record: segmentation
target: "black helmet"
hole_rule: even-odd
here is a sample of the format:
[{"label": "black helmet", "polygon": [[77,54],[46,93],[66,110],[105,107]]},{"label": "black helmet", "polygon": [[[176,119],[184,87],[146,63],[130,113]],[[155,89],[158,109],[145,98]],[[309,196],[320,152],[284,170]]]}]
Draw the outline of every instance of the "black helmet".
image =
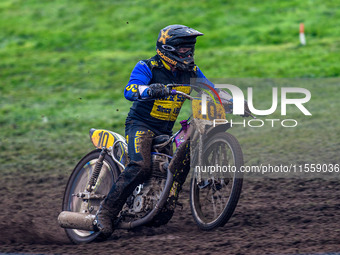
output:
[{"label": "black helmet", "polygon": [[[183,25],[170,25],[160,30],[157,41],[157,53],[160,57],[162,59],[171,64],[175,67],[181,70],[191,70],[194,66],[194,52],[196,40],[196,36],[202,36],[203,34],[196,30]],[[177,52],[181,48],[190,48],[190,50],[184,53]]]}]

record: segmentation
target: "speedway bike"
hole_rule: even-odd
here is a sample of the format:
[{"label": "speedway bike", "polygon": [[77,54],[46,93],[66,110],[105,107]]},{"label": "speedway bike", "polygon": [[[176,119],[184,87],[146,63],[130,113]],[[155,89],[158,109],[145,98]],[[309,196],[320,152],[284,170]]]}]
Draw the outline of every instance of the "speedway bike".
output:
[{"label": "speedway bike", "polygon": [[[182,128],[172,136],[163,135],[153,138],[153,145],[151,158],[152,174],[145,182],[137,186],[126,202],[114,223],[115,229],[131,229],[141,226],[155,227],[166,224],[171,218],[178,203],[178,197],[184,182],[191,171],[190,190],[190,207],[193,218],[200,229],[208,231],[225,225],[232,215],[237,205],[242,190],[243,176],[239,170],[243,164],[243,156],[241,148],[236,138],[226,131],[231,127],[228,123],[214,126],[211,118],[224,118],[227,106],[208,99],[208,114],[203,115],[201,109],[202,102],[201,97],[193,97],[178,89],[181,85],[171,85],[171,95],[191,100],[193,113],[189,119],[181,121]],[[95,217],[101,202],[106,196],[119,175],[125,168],[129,162],[126,139],[118,133],[101,129],[90,129],[90,135],[91,141],[96,148],[81,159],[72,172],[65,189],[61,212],[58,217],[59,225],[64,228],[67,235],[72,242],[78,244],[106,238],[97,230]],[[235,171],[224,172],[211,170],[216,166],[227,166]],[[225,96],[224,101],[228,105],[232,104],[227,95],[222,93],[221,97]]]}]

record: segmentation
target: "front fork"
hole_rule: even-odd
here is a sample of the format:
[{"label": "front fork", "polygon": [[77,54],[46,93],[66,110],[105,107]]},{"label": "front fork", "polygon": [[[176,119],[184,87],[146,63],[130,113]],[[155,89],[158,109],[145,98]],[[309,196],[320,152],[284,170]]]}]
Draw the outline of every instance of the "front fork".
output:
[{"label": "front fork", "polygon": [[[197,162],[195,159],[194,161],[198,166],[202,166],[202,162],[203,148],[203,142],[204,136],[200,132],[196,132],[193,137],[193,141],[198,140],[197,149],[198,149]],[[196,178],[196,183],[198,184],[200,183],[202,179],[201,175],[201,171],[196,171],[196,167],[194,166],[193,165],[194,169],[194,175]],[[194,156],[193,158],[195,158]]]}]

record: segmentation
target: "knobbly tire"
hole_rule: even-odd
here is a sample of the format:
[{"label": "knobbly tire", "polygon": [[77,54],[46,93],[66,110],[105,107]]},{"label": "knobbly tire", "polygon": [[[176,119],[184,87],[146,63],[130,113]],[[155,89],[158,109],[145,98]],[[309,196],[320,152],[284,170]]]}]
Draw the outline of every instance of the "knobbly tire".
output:
[{"label": "knobbly tire", "polygon": [[[89,199],[87,204],[82,204],[83,199],[79,198],[75,195],[86,190],[86,186],[93,172],[96,162],[99,157],[101,150],[98,149],[91,152],[82,158],[73,171],[68,181],[64,194],[62,207],[62,211],[84,212],[88,213],[95,214],[99,208],[99,205],[102,199]],[[100,175],[99,175],[97,183],[93,191],[94,194],[100,196],[106,196],[111,188],[113,183],[117,180],[119,174],[119,170],[117,166],[109,155],[105,155],[104,161]],[[103,235],[99,232],[87,231],[72,229],[65,229],[65,231],[70,240],[75,244],[86,243],[96,240],[101,240],[109,238]]]},{"label": "knobbly tire", "polygon": [[197,173],[195,172],[191,180],[190,191],[190,204],[193,217],[200,229],[208,231],[225,225],[232,215],[236,207],[242,190],[243,176],[240,172],[240,168],[243,164],[243,154],[240,146],[235,137],[228,133],[218,133],[208,138],[203,147],[202,164],[206,166],[227,165],[234,166],[237,171],[231,174],[222,172],[223,173],[205,173],[201,175],[201,182],[198,183]]}]

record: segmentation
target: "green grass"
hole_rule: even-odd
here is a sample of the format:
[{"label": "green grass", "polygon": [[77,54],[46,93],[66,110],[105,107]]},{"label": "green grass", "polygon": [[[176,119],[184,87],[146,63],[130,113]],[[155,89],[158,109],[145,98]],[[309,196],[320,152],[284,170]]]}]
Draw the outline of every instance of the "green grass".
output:
[{"label": "green grass", "polygon": [[[339,141],[339,108],[338,91],[340,71],[339,59],[340,47],[340,2],[331,0],[251,1],[137,1],[67,1],[1,0],[0,5],[0,169],[3,173],[21,171],[58,171],[65,173],[73,167],[80,157],[93,148],[88,138],[88,130],[94,126],[124,133],[124,121],[131,105],[123,96],[123,89],[136,62],[154,55],[156,38],[160,29],[170,24],[186,24],[206,34],[198,39],[195,61],[210,79],[226,78],[245,89],[251,79],[246,79],[246,83],[234,78],[309,78],[309,82],[294,82],[294,86],[304,87],[312,91],[312,99],[306,106],[312,113],[313,117],[305,117],[292,108],[290,118],[299,118],[299,126],[293,129],[277,128],[264,128],[258,129],[236,128],[231,131],[241,142],[248,164],[317,161],[331,162],[338,161]],[[255,106],[267,108],[271,99],[271,87],[277,84],[277,80],[273,83],[254,80]],[[307,45],[300,47],[298,37],[299,25],[302,21],[305,25]],[[187,117],[187,110],[180,115],[180,120]],[[273,116],[282,119],[278,110]]]}]

